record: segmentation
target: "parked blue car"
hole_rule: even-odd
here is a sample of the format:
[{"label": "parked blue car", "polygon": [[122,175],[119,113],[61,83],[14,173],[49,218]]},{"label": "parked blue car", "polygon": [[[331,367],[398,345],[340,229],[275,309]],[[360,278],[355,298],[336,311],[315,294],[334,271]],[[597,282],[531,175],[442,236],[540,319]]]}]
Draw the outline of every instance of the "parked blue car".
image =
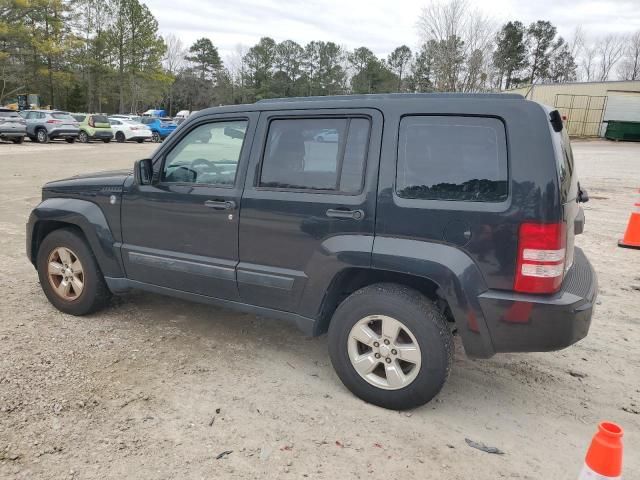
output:
[{"label": "parked blue car", "polygon": [[146,117],[142,117],[140,121],[147,126],[152,132],[152,141],[158,143],[164,140],[172,132],[176,129],[177,125],[171,118]]}]

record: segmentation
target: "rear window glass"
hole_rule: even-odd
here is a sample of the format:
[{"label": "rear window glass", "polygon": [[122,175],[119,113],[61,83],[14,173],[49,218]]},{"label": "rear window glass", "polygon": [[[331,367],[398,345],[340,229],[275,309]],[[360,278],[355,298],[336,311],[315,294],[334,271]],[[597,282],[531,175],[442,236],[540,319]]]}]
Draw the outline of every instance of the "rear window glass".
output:
[{"label": "rear window glass", "polygon": [[11,111],[0,111],[0,117],[19,117],[21,116],[17,113],[19,112]]},{"label": "rear window glass", "polygon": [[491,118],[440,116],[411,116],[401,119],[398,149],[396,192],[398,196],[411,199],[493,202],[505,201],[508,195],[506,140],[503,124],[499,120]]},{"label": "rear window glass", "polygon": [[93,115],[93,121],[96,123],[109,123],[109,121],[107,117],[102,115]]},{"label": "rear window glass", "polygon": [[81,122],[83,122],[86,116],[84,115],[73,115],[73,117],[76,121]]},{"label": "rear window glass", "polygon": [[65,120],[69,120],[74,121],[74,118],[70,115],[66,113],[53,113],[52,112],[51,117],[55,119]]}]

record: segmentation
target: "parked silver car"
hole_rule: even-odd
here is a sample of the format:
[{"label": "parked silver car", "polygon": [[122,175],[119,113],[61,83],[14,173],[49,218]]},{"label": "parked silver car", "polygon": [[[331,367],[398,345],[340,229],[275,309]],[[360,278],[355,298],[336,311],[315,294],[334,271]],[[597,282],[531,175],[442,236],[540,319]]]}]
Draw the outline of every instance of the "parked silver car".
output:
[{"label": "parked silver car", "polygon": [[49,110],[30,110],[23,113],[27,124],[26,135],[33,141],[40,143],[46,143],[50,140],[58,138],[63,138],[69,143],[74,143],[80,132],[77,121],[68,113],[63,111]]},{"label": "parked silver car", "polygon": [[4,108],[0,108],[0,139],[5,139],[10,140],[14,143],[22,143],[25,135],[26,135],[26,122],[15,110]]}]

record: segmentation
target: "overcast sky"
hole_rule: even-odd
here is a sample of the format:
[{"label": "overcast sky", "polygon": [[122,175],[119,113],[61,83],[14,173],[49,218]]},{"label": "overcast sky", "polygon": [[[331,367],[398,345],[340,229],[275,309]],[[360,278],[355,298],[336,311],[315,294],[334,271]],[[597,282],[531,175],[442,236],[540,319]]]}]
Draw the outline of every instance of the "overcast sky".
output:
[{"label": "overcast sky", "polygon": [[[196,39],[204,36],[210,38],[219,49],[223,59],[239,44],[252,47],[262,36],[269,36],[278,41],[290,39],[302,44],[312,40],[330,40],[350,49],[365,45],[383,58],[398,45],[406,44],[413,48],[420,43],[415,26],[417,17],[428,0],[144,0],[158,20],[162,34],[174,33],[188,46]],[[582,25],[585,35],[593,37],[615,32],[627,33],[640,28],[640,0],[469,0],[470,5],[478,7],[498,23],[516,19],[526,24],[539,19],[551,21],[565,38],[570,37],[576,25]]]}]

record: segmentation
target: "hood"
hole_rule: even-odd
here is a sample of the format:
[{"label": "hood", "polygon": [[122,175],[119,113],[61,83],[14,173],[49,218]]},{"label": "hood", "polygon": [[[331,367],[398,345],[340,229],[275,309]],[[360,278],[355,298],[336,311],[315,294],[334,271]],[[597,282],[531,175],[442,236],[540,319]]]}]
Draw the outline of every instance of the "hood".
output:
[{"label": "hood", "polygon": [[115,193],[120,192],[127,177],[133,174],[132,169],[126,169],[122,170],[117,170],[78,175],[70,178],[49,182],[43,186],[43,191],[68,192],[94,192],[97,190],[109,190]]}]

